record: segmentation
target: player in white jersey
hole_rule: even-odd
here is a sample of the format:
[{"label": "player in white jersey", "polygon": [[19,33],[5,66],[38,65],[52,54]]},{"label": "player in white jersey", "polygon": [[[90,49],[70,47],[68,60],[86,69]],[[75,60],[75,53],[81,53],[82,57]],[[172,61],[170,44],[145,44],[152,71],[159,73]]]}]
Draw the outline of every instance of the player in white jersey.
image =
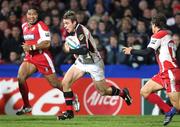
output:
[{"label": "player in white jersey", "polygon": [[71,89],[71,85],[78,79],[82,77],[86,73],[90,73],[91,77],[92,78],[96,88],[101,95],[119,96],[123,98],[129,106],[132,102],[132,100],[129,94],[128,88],[124,88],[123,90],[117,88],[113,86],[108,86],[106,83],[104,75],[104,64],[98,51],[97,52],[96,44],[91,34],[88,29],[84,26],[78,23],[77,21],[75,12],[71,11],[67,11],[64,15],[63,17],[63,21],[64,27],[68,33],[72,36],[76,36],[78,38],[80,45],[80,47],[76,49],[70,49],[70,48],[65,42],[65,50],[70,53],[75,54],[76,58],[76,59],[75,63],[71,66],[65,75],[62,81],[63,88],[65,100],[68,108],[66,112],[61,116],[56,117],[60,120],[70,119],[74,117],[74,114],[72,110],[72,97],[73,93]]},{"label": "player in white jersey", "polygon": [[[173,40],[168,30],[165,29],[166,25],[166,20],[165,16],[161,14],[157,14],[157,15],[153,17],[151,22],[153,35],[152,34],[150,42],[146,49],[142,50],[136,50],[131,48],[133,47],[126,47],[122,50],[125,54],[140,55],[145,56],[143,55],[148,55],[154,52],[155,52],[157,61],[160,69],[159,73],[153,76],[141,89],[141,95],[150,102],[154,104],[157,104],[165,113],[164,125],[167,125],[171,121],[173,116],[176,114],[176,110],[180,110],[180,70],[178,66],[177,65],[176,58],[175,53],[176,55],[176,45]],[[166,92],[171,102],[174,107],[171,107],[165,103],[163,101],[159,96],[154,93],[155,92],[162,89],[166,89]]]}]

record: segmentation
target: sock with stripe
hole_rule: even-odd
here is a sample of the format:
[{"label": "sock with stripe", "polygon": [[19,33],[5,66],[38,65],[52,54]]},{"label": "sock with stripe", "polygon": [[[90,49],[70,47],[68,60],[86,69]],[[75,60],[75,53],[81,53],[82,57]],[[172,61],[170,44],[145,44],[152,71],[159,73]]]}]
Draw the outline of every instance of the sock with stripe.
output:
[{"label": "sock with stripe", "polygon": [[121,96],[123,99],[125,95],[123,91],[122,90],[117,88],[113,86],[111,86],[112,90],[112,96]]},{"label": "sock with stripe", "polygon": [[64,96],[66,104],[66,110],[69,111],[73,111],[73,102],[72,104],[74,95],[72,91],[68,91],[70,92],[64,92]]}]

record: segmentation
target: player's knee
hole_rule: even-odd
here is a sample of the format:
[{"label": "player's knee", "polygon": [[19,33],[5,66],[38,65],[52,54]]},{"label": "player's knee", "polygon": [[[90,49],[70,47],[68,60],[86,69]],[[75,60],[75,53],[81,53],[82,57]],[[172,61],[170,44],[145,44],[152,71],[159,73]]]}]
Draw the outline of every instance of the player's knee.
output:
[{"label": "player's knee", "polygon": [[146,97],[147,95],[147,91],[145,89],[141,89],[140,92],[141,96]]},{"label": "player's knee", "polygon": [[23,76],[19,75],[17,79],[19,80],[17,81],[21,84],[24,84],[26,80],[26,76],[21,75]]}]

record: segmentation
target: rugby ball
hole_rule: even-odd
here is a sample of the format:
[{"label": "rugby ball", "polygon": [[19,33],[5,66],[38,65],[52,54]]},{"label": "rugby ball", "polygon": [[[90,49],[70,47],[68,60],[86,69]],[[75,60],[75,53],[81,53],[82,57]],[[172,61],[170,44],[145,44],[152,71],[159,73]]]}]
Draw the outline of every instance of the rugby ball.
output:
[{"label": "rugby ball", "polygon": [[76,49],[80,47],[80,43],[77,37],[75,36],[68,36],[67,38],[66,36],[65,42],[70,48],[71,49]]}]

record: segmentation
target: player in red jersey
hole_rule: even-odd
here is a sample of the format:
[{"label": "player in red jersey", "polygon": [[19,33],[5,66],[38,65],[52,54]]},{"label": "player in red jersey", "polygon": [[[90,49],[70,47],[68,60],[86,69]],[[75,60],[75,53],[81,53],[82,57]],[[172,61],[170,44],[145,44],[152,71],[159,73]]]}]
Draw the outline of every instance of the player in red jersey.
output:
[{"label": "player in red jersey", "polygon": [[[21,115],[26,113],[31,112],[32,109],[28,98],[28,91],[29,93],[28,87],[26,81],[27,78],[37,71],[38,71],[44,75],[44,76],[53,87],[56,88],[60,89],[62,86],[56,75],[54,67],[52,60],[51,55],[48,49],[50,47],[50,43],[51,39],[50,32],[46,24],[39,20],[38,19],[38,10],[37,8],[32,6],[28,10],[26,15],[27,17],[27,22],[25,22],[22,26],[24,39],[25,41],[23,45],[22,46],[25,53],[25,57],[24,60],[20,66],[18,73],[18,80],[20,93],[21,93],[24,104],[23,108],[16,113],[17,115]],[[79,103],[75,100],[74,99],[75,105]]]},{"label": "player in red jersey", "polygon": [[[163,14],[159,14],[153,17],[151,22],[153,35],[152,34],[150,42],[146,49],[142,50],[131,49],[133,48],[131,47],[126,47],[122,50],[125,54],[140,55],[145,56],[143,55],[148,55],[154,52],[155,52],[157,61],[160,69],[159,73],[153,76],[141,89],[141,95],[150,102],[158,105],[160,109],[162,109],[165,113],[164,125],[165,125],[169,124],[172,119],[172,117],[176,114],[176,110],[180,110],[180,69],[178,68],[175,56],[176,48],[177,50],[176,45],[172,39],[172,37],[169,32],[169,31],[165,29],[166,25],[166,18]],[[166,89],[167,94],[173,106],[174,107],[171,107],[165,103],[163,101],[159,96],[154,93],[157,91],[162,89]]]},{"label": "player in red jersey", "polygon": [[70,48],[65,42],[65,50],[70,53],[75,54],[76,58],[76,59],[75,63],[71,66],[65,75],[62,81],[65,100],[67,105],[67,110],[62,116],[58,116],[57,119],[61,120],[70,119],[74,117],[74,114],[72,108],[72,102],[73,92],[71,88],[72,84],[77,80],[82,77],[85,73],[89,73],[94,83],[96,88],[101,95],[106,96],[106,95],[113,96],[119,96],[123,98],[127,104],[127,105],[131,105],[132,101],[129,92],[127,88],[121,89],[119,89],[113,86],[107,86],[105,79],[104,72],[104,64],[102,59],[97,49],[96,44],[89,30],[84,26],[78,23],[77,20],[76,15],[74,11],[68,11],[64,14],[63,19],[63,21],[64,27],[71,37],[72,35],[80,41],[75,43],[79,43],[80,47],[79,45],[77,49],[70,49]]}]

